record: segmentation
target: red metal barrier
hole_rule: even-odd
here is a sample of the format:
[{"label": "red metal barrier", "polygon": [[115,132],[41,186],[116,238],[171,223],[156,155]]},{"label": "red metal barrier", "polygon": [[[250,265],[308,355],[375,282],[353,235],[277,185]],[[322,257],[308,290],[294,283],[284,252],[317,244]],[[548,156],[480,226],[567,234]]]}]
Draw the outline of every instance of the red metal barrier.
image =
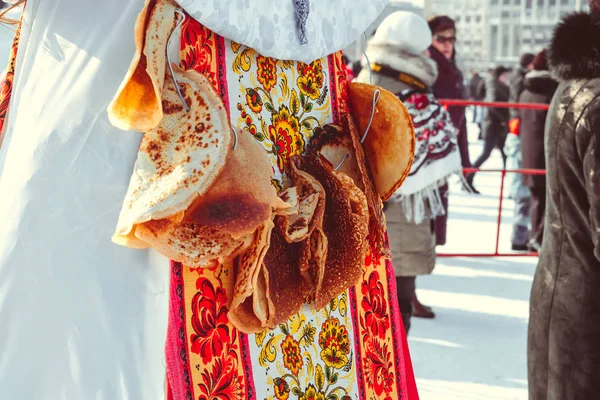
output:
[{"label": "red metal barrier", "polygon": [[[505,180],[507,173],[519,173],[527,175],[546,175],[546,170],[525,169],[513,170],[487,169],[466,168],[462,170],[466,174],[477,172],[484,172],[501,173],[501,178],[496,236],[495,253],[438,253],[437,257],[531,257],[540,255],[536,252],[520,253],[499,253],[500,236]],[[439,102],[447,108],[449,106],[458,106],[462,107],[475,106],[502,108],[535,109],[533,110],[549,110],[549,104],[523,103],[492,102],[465,100],[449,99],[438,99]]]},{"label": "red metal barrier", "polygon": [[446,106],[457,106],[466,107],[474,105],[475,106],[502,108],[532,109],[537,110],[549,110],[549,104],[527,103],[519,103],[497,102],[472,101],[470,100],[442,99],[438,99],[439,103]]},{"label": "red metal barrier", "polygon": [[467,174],[478,172],[489,173],[500,173],[501,175],[500,193],[499,197],[498,214],[496,236],[495,250],[494,253],[438,253],[436,257],[527,257],[538,256],[538,252],[503,253],[499,253],[500,239],[500,234],[502,218],[502,209],[503,205],[505,181],[507,173],[519,173],[527,175],[546,175],[546,170],[526,169],[511,170],[495,169],[464,168],[462,173]]}]

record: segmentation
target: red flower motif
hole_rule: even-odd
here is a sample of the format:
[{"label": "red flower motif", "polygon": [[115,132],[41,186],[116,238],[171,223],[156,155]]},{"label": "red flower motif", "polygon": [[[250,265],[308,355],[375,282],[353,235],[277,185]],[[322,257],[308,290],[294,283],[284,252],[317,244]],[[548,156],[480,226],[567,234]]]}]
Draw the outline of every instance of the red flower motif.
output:
[{"label": "red flower motif", "polygon": [[212,50],[215,46],[214,39],[214,34],[195,20],[188,18],[182,28],[182,38],[180,48],[183,55],[181,62],[183,69],[192,69],[206,76],[215,87],[217,83],[216,76],[211,71],[211,67],[213,60],[213,54]]},{"label": "red flower motif", "polygon": [[225,291],[220,286],[215,290],[213,285],[207,278],[199,278],[196,284],[198,291],[194,296],[192,300],[192,318],[191,320],[194,331],[190,338],[192,343],[191,350],[202,357],[203,363],[207,364],[211,362],[214,357],[219,357],[222,353],[226,343],[230,340],[227,312],[227,299]]},{"label": "red flower motif", "polygon": [[390,326],[384,287],[380,281],[379,274],[376,270],[370,274],[369,280],[362,283],[362,290],[363,298],[361,304],[363,311],[365,312],[364,317],[361,317],[361,322],[365,329],[370,329],[370,333],[383,339]]},{"label": "red flower motif", "polygon": [[263,88],[268,92],[276,85],[277,81],[277,67],[276,60],[269,57],[265,57],[260,55],[256,57],[257,65],[257,77],[258,81],[262,84]]},{"label": "red flower motif", "polygon": [[303,360],[300,347],[298,342],[289,334],[281,344],[281,348],[283,353],[283,357],[284,367],[288,369],[294,376],[297,376],[303,365]]},{"label": "red flower motif", "polygon": [[381,343],[376,337],[368,336],[365,342],[365,353],[364,368],[367,384],[379,396],[384,393],[391,393],[394,382],[393,364],[391,360],[391,353],[388,349],[388,345]]},{"label": "red flower motif", "polygon": [[201,377],[202,382],[198,384],[200,391],[200,395],[198,400],[241,400],[246,399],[244,387],[243,377],[239,375],[234,361],[236,356],[233,354],[224,360],[220,359],[216,360],[210,372],[208,369],[202,372]]}]

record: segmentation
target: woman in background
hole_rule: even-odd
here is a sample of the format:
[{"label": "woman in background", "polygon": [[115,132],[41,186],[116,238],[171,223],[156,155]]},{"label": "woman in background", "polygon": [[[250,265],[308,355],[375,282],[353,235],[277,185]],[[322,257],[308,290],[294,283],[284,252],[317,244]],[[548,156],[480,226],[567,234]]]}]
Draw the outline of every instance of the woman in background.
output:
[{"label": "woman in background", "polygon": [[[403,185],[386,205],[386,216],[398,291],[398,300],[406,331],[410,326],[410,316],[432,318],[436,315],[429,307],[422,305],[416,297],[415,288],[416,275],[431,274],[436,263],[434,222],[436,217],[444,215],[445,211],[440,185],[444,185],[449,176],[462,170],[455,128],[448,113],[438,102],[430,90],[437,77],[437,65],[425,54],[432,41],[431,33],[425,20],[414,13],[399,11],[386,17],[369,43],[366,51],[372,67],[372,83],[381,86],[398,96],[406,105],[415,125],[417,144],[415,159],[410,173]],[[367,67],[358,75],[358,81],[368,82],[370,73]]]}]

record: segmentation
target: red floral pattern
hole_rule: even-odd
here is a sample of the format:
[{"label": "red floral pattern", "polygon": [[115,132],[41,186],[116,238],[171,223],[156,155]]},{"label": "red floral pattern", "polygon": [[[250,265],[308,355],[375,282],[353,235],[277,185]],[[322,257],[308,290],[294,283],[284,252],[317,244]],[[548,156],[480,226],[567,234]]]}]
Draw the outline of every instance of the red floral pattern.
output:
[{"label": "red floral pattern", "polygon": [[[364,279],[353,291],[352,304],[347,297],[343,303],[344,311],[333,311],[333,302],[328,312],[313,319],[311,313],[301,314],[299,320],[280,326],[281,333],[268,330],[258,345],[265,368],[261,369],[260,361],[250,359],[249,343],[255,343],[255,337],[240,335],[227,320],[227,300],[234,274],[231,266],[222,266],[199,277],[201,270],[186,268],[184,274],[186,335],[188,341],[187,357],[181,357],[191,373],[190,380],[194,389],[193,400],[226,400],[256,399],[254,380],[272,379],[267,389],[272,397],[258,393],[259,397],[287,400],[291,398],[326,399],[335,391],[337,398],[346,400],[353,398],[407,399],[405,392],[404,363],[399,354],[401,329],[392,322],[393,313],[384,262],[386,257],[371,250],[364,261],[367,267]],[[275,169],[281,171],[290,155],[303,153],[315,127],[333,119],[333,123],[342,123],[344,114],[348,112],[348,84],[340,53],[310,64],[304,64],[265,58],[239,44],[228,42],[190,19],[184,28],[181,57],[184,68],[192,68],[208,76],[220,92],[227,107],[231,109],[232,124],[249,132],[266,147]],[[274,363],[290,373],[278,376]],[[350,390],[354,378],[360,391]],[[344,323],[334,324],[336,318],[347,318]],[[231,104],[227,93],[233,93]],[[289,77],[284,85],[283,74]],[[349,388],[340,391],[339,385]]]},{"label": "red floral pattern", "polygon": [[389,394],[392,390],[394,382],[394,372],[391,353],[388,348],[388,344],[382,344],[377,337],[368,336],[365,341],[366,354],[364,368],[367,381],[374,389],[376,394],[379,396],[385,392]]},{"label": "red floral pattern", "polygon": [[385,296],[386,293],[377,271],[373,271],[368,280],[362,283],[362,290],[363,298],[361,305],[365,315],[360,318],[364,320],[365,328],[368,328],[370,333],[382,339],[386,338],[386,333],[390,327],[390,320],[387,308],[387,302]]},{"label": "red floral pattern", "polygon": [[283,353],[283,361],[284,367],[288,369],[293,375],[298,375],[299,371],[303,366],[303,360],[299,344],[291,335],[287,335],[285,339],[281,344],[281,349]]},{"label": "red floral pattern", "polygon": [[276,60],[269,57],[265,57],[260,55],[257,58],[257,76],[258,80],[262,85],[266,92],[270,92],[272,88],[276,85],[277,81],[277,67]]},{"label": "red floral pattern", "polygon": [[240,400],[245,398],[245,393],[243,381],[243,377],[238,372],[238,365],[233,361],[237,358],[235,353],[224,359],[217,359],[210,370],[204,370],[201,375],[201,381],[198,385],[200,392],[199,400]]},{"label": "red floral pattern", "polygon": [[21,23],[19,23],[13,41],[9,57],[9,61],[5,76],[0,85],[0,146],[2,142],[1,138],[3,133],[4,125],[8,112],[9,104],[13,88],[14,75],[16,62],[16,58],[20,37],[21,27]]},{"label": "red floral pattern", "polygon": [[219,357],[222,353],[226,343],[230,343],[230,329],[228,325],[227,308],[227,297],[225,292],[221,287],[215,288],[209,280],[205,278],[199,278],[197,282],[197,292],[194,296],[192,302],[192,325],[194,332],[190,338],[192,344],[191,349],[193,352],[201,356],[204,363],[210,363],[214,357]]},{"label": "red floral pattern", "polygon": [[180,44],[180,49],[182,53],[181,65],[185,69],[193,69],[201,73],[209,79],[216,88],[218,84],[213,66],[216,56],[216,42],[214,33],[201,25],[196,21],[187,17],[182,27],[182,36]]}]

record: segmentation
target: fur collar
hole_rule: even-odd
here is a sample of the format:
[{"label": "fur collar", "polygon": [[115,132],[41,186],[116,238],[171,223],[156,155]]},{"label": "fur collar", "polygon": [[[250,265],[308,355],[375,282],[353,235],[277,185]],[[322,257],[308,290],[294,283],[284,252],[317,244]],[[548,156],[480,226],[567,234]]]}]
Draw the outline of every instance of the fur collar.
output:
[{"label": "fur collar", "polygon": [[596,14],[592,15],[580,12],[571,14],[565,17],[556,28],[552,39],[549,51],[549,63],[551,67],[551,72],[560,80],[585,79],[591,79],[600,77],[600,15]]},{"label": "fur collar", "polygon": [[558,85],[558,83],[552,76],[549,71],[541,70],[534,70],[529,72],[525,75],[525,79],[523,84],[525,89],[533,93],[545,95],[551,97],[554,93]]},{"label": "fur collar", "polygon": [[407,53],[400,50],[396,47],[390,45],[370,44],[367,48],[366,52],[370,62],[387,65],[395,70],[412,75],[422,80],[426,85],[431,86],[435,83],[438,73],[437,66],[434,61],[424,54],[420,54],[416,55]]}]

